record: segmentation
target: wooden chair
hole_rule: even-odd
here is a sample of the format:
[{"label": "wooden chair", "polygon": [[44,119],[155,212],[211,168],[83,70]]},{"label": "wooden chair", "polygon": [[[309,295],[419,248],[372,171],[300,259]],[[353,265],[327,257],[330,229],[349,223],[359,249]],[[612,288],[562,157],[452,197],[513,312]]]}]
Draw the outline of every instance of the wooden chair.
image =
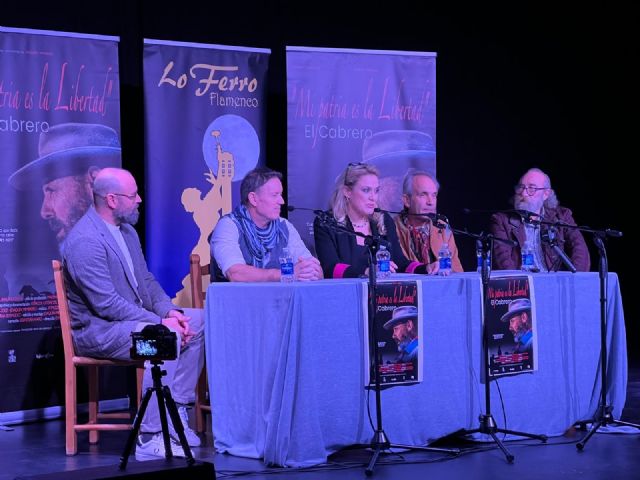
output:
[{"label": "wooden chair", "polygon": [[[190,256],[190,280],[192,308],[204,308],[204,301],[206,293],[206,288],[209,283],[209,265],[200,265],[200,257],[197,253]],[[196,432],[201,433],[205,431],[205,414],[211,412],[208,384],[205,365],[199,377],[196,389],[195,414],[196,420]]]},{"label": "wooden chair", "polygon": [[[89,443],[97,443],[99,439],[99,431],[127,430],[133,427],[128,423],[99,423],[100,420],[115,419],[120,418],[131,419],[129,412],[117,413],[98,413],[99,393],[99,367],[116,366],[135,366],[137,370],[137,405],[141,399],[141,390],[144,371],[144,362],[100,359],[75,355],[71,329],[71,319],[65,285],[64,274],[64,268],[59,260],[52,261],[59,312],[64,351],[65,379],[65,411],[66,455],[73,455],[77,454],[77,432],[89,430]],[[76,381],[78,367],[86,367],[88,371],[88,394],[89,418],[87,423],[79,424],[77,417],[77,388]]]}]

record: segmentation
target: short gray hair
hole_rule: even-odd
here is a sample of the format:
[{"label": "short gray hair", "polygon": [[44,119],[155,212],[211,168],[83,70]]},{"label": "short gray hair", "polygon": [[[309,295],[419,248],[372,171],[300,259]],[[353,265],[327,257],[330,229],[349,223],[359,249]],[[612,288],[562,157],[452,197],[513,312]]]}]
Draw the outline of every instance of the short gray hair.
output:
[{"label": "short gray hair", "polygon": [[421,170],[413,169],[407,170],[407,172],[403,180],[403,195],[411,196],[413,192],[413,179],[418,176],[425,176],[429,178],[433,181],[436,186],[436,189],[439,191],[440,185],[437,179],[431,174],[425,171]]}]

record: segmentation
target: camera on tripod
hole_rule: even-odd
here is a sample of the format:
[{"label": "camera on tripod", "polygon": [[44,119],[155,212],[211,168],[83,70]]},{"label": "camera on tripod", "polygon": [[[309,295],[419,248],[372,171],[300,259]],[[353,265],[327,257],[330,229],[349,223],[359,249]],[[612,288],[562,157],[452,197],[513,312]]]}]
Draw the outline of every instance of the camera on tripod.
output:
[{"label": "camera on tripod", "polygon": [[138,360],[153,360],[157,361],[174,360],[177,358],[177,335],[162,324],[155,324],[144,327],[140,332],[131,332],[132,342],[132,346],[130,352],[131,359]]}]

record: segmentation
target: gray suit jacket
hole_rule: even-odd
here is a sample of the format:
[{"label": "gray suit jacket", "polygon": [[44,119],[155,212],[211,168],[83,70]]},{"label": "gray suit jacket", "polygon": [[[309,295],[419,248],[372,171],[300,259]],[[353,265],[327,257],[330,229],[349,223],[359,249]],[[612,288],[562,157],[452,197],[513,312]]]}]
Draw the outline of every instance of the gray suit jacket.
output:
[{"label": "gray suit jacket", "polygon": [[137,288],[125,258],[110,231],[94,209],[90,208],[84,216],[77,222],[60,247],[64,264],[74,340],[77,354],[81,355],[108,358],[116,351],[131,342],[130,334],[139,322],[160,323],[170,310],[177,309],[147,268],[137,233],[131,225],[123,224],[121,230],[132,258]]}]

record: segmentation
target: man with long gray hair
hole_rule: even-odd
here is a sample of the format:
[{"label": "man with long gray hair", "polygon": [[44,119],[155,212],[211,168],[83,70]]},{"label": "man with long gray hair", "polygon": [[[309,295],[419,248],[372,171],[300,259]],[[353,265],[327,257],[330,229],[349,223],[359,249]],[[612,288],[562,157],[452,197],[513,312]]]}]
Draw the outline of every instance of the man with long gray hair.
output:
[{"label": "man with long gray hair", "polygon": [[551,184],[549,176],[537,168],[530,168],[520,179],[514,190],[513,205],[516,210],[524,211],[534,222],[525,221],[522,216],[516,213],[497,213],[491,216],[490,231],[497,238],[508,239],[517,242],[517,246],[511,246],[502,242],[493,242],[493,269],[519,269],[521,265],[521,250],[528,242],[533,252],[534,271],[553,271],[566,267],[558,254],[552,246],[552,240],[563,251],[578,271],[590,271],[590,258],[587,246],[581,232],[576,229],[535,224],[535,220],[552,223],[576,225],[570,209],[560,206]]}]

